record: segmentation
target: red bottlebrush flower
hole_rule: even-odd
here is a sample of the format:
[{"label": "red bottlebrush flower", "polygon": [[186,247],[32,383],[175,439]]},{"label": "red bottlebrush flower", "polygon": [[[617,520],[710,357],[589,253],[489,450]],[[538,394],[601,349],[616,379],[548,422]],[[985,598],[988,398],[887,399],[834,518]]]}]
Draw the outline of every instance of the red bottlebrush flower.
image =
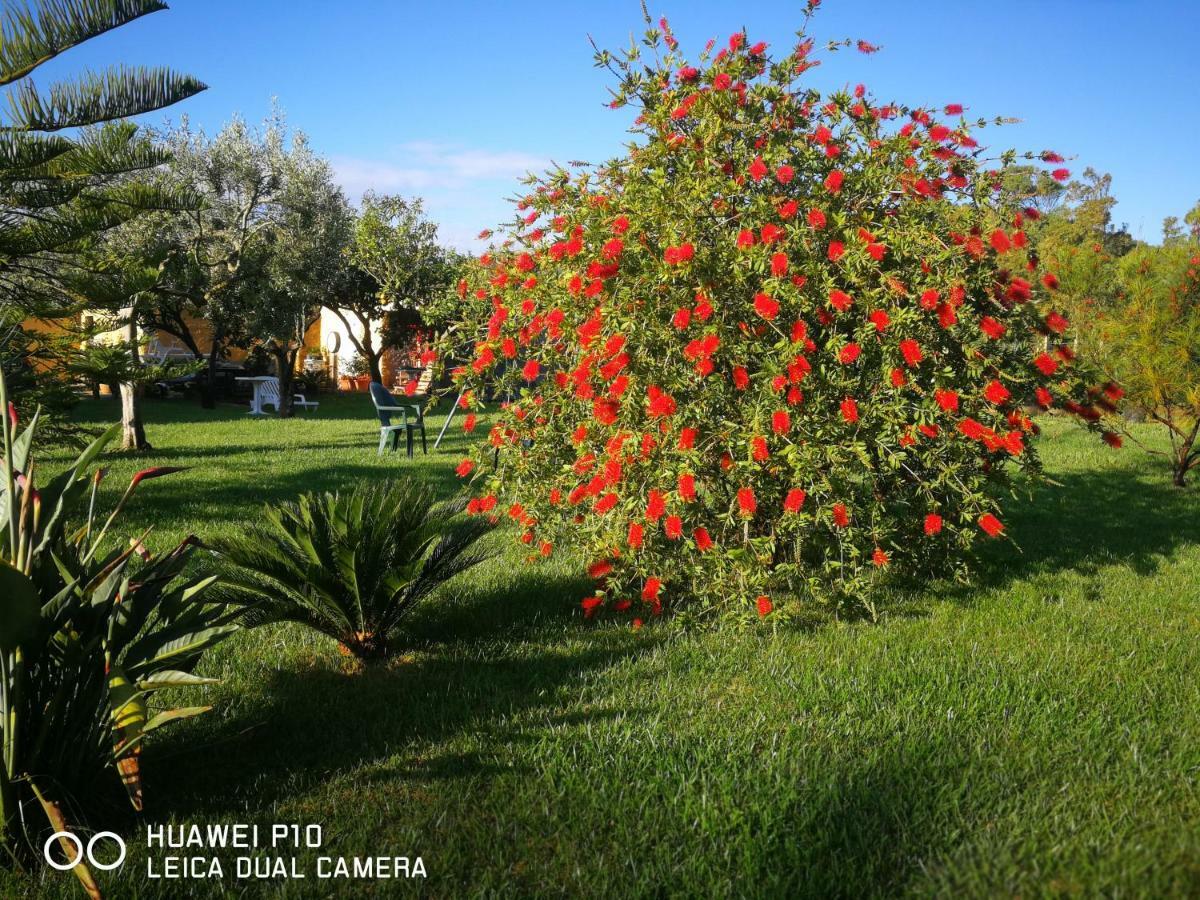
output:
[{"label": "red bottlebrush flower", "polygon": [[455,472],[458,477],[467,477],[475,467],[475,463],[470,458],[464,458],[455,469]]},{"label": "red bottlebrush flower", "polygon": [[1006,233],[1001,229],[997,229],[992,232],[990,239],[991,245],[996,252],[1002,254],[1008,252],[1011,248],[1011,243]]},{"label": "red bottlebrush flower", "polygon": [[663,516],[666,510],[666,499],[664,494],[658,490],[650,489],[648,493],[647,505],[644,517],[651,521],[656,521]]},{"label": "red bottlebrush flower", "polygon": [[614,566],[610,560],[601,560],[591,565],[588,570],[588,575],[594,579],[599,580],[604,578],[613,571]]},{"label": "red bottlebrush flower", "polygon": [[1011,394],[998,380],[992,380],[985,388],[982,395],[991,403],[998,405],[1002,404],[1010,398]]},{"label": "red bottlebrush flower", "polygon": [[808,224],[815,229],[822,229],[826,227],[827,221],[826,214],[819,209],[813,209],[808,212],[807,217]]},{"label": "red bottlebrush flower", "polygon": [[611,227],[612,232],[617,235],[624,234],[630,226],[630,222],[627,216],[621,215],[614,220]]},{"label": "red bottlebrush flower", "polygon": [[773,611],[773,604],[767,595],[761,595],[756,598],[756,606],[757,612],[760,618],[764,618]]},{"label": "red bottlebrush flower", "polygon": [[740,249],[746,249],[754,246],[756,239],[753,229],[742,229],[739,233],[736,240],[736,246]]},{"label": "red bottlebrush flower", "polygon": [[979,518],[978,524],[981,529],[991,537],[996,537],[1004,531],[1004,526],[1000,520],[990,513],[986,513]]},{"label": "red bottlebrush flower", "polygon": [[793,179],[796,171],[789,165],[781,165],[776,169],[775,176],[778,181],[782,184],[789,184]]},{"label": "red bottlebrush flower", "polygon": [[881,261],[886,253],[887,247],[882,244],[873,242],[868,244],[867,249],[868,254],[876,261]]},{"label": "red bottlebrush flower", "polygon": [[743,487],[738,490],[737,495],[737,502],[740,514],[744,517],[750,518],[755,515],[757,508],[757,502],[754,490],[749,487]]},{"label": "red bottlebrush flower", "polygon": [[780,435],[787,433],[791,427],[791,421],[790,414],[785,410],[778,410],[772,413],[772,430],[775,434]]},{"label": "red bottlebrush flower", "polygon": [[852,298],[843,291],[835,289],[830,292],[828,297],[830,304],[840,311],[844,312],[849,309],[853,302]]},{"label": "red bottlebrush flower", "polygon": [[553,551],[553,543],[546,541],[539,546],[539,552],[542,557],[550,557]]},{"label": "red bottlebrush flower", "polygon": [[591,619],[596,611],[603,604],[603,598],[599,597],[591,597],[581,600],[581,606],[585,619]]},{"label": "red bottlebrush flower", "polygon": [[1049,409],[1053,404],[1053,396],[1049,390],[1043,387],[1040,387],[1035,390],[1035,397],[1038,404],[1044,409]]},{"label": "red bottlebrush flower", "polygon": [[928,536],[935,536],[941,532],[943,525],[943,520],[941,516],[936,513],[930,513],[925,516],[923,527],[924,533]]},{"label": "red bottlebrush flower", "polygon": [[966,437],[973,440],[982,440],[989,434],[989,430],[975,419],[968,417],[961,420],[958,424],[958,430]]},{"label": "red bottlebrush flower", "polygon": [[921,293],[920,304],[923,309],[930,310],[936,309],[940,302],[940,295],[937,290],[929,289]]},{"label": "red bottlebrush flower", "polygon": [[644,601],[651,602],[657,601],[661,592],[662,584],[661,580],[654,576],[646,578],[642,591],[641,596]]},{"label": "red bottlebrush flower", "polygon": [[682,534],[682,521],[680,517],[675,515],[670,515],[665,518],[664,523],[664,532],[669,539],[674,540],[681,538]]},{"label": "red bottlebrush flower", "polygon": [[657,386],[652,385],[647,388],[647,414],[652,418],[666,417],[674,414],[676,410],[676,401]]},{"label": "red bottlebrush flower", "polygon": [[839,241],[834,241],[829,244],[827,254],[828,258],[832,263],[840,260],[846,251],[843,243]]},{"label": "red bottlebrush flower", "polygon": [[784,229],[774,224],[769,223],[761,228],[760,233],[760,238],[763,244],[771,244],[776,242],[785,235]]},{"label": "red bottlebrush flower", "polygon": [[935,400],[941,409],[946,412],[954,412],[958,410],[959,406],[959,396],[955,391],[949,390],[937,390],[935,393]]},{"label": "red bottlebrush flower", "polygon": [[644,534],[643,526],[639,523],[634,522],[630,524],[627,537],[627,542],[630,547],[634,549],[640,548],[643,542]]},{"label": "red bottlebrush flower", "polygon": [[788,270],[788,258],[786,254],[782,253],[775,253],[771,259],[771,274],[777,278],[786,274]]},{"label": "red bottlebrush flower", "polygon": [[1057,312],[1052,312],[1047,315],[1045,321],[1046,327],[1055,333],[1062,334],[1068,329],[1069,323],[1067,319]]},{"label": "red bottlebrush flower", "polygon": [[857,41],[856,47],[862,54],[872,54],[879,51],[880,47],[872,44],[864,40],[861,39]]},{"label": "red bottlebrush flower", "polygon": [[840,407],[841,414],[846,422],[852,424],[858,421],[859,417],[859,412],[856,401],[852,398],[847,397],[841,402]]},{"label": "red bottlebrush flower", "polygon": [[955,103],[953,104],[949,104],[944,107],[944,113],[949,116],[961,115],[965,109],[961,104]]},{"label": "red bottlebrush flower", "polygon": [[681,431],[679,439],[679,448],[682,450],[689,450],[693,449],[698,433],[698,429],[691,427],[684,427]]},{"label": "red bottlebrush flower", "polygon": [[146,469],[139,471],[132,478],[128,490],[132,491],[135,488],[144,480],[165,476],[176,472],[183,471],[189,467],[163,466],[159,466]]},{"label": "red bottlebrush flower", "polygon": [[896,368],[891,370],[889,378],[893,387],[900,388],[908,382],[903,369]]},{"label": "red bottlebrush flower", "polygon": [[537,379],[540,373],[540,364],[538,360],[534,359],[530,359],[524,365],[522,369],[523,378],[527,381],[531,382]]},{"label": "red bottlebrush flower", "polygon": [[618,495],[610,491],[596,502],[594,508],[597,514],[603,515],[616,506],[619,500]]},{"label": "red bottlebrush flower", "polygon": [[684,330],[689,326],[691,317],[691,311],[686,308],[680,308],[675,311],[672,320],[672,325],[678,330]]},{"label": "red bottlebrush flower", "polygon": [[890,561],[889,555],[885,551],[878,547],[876,547],[873,552],[872,557],[872,564],[881,568],[887,566]]},{"label": "red bottlebrush flower", "polygon": [[911,368],[918,366],[923,359],[923,353],[919,344],[915,339],[905,339],[900,342],[899,348],[907,366]]},{"label": "red bottlebrush flower", "polygon": [[1045,287],[1050,290],[1056,290],[1059,286],[1059,280],[1054,274],[1050,273],[1043,274],[1042,282]]},{"label": "red bottlebrush flower", "polygon": [[785,497],[783,505],[785,512],[790,513],[799,513],[806,499],[806,492],[801,489],[795,488],[789,490]]},{"label": "red bottlebrush flower", "polygon": [[713,542],[709,533],[704,527],[697,527],[693,534],[693,538],[696,544],[697,548],[700,552],[706,552],[713,547]]},{"label": "red bottlebrush flower", "polygon": [[782,203],[778,208],[778,213],[782,219],[788,220],[794,217],[798,211],[798,203],[793,200],[789,200]]},{"label": "red bottlebrush flower", "polygon": [[847,507],[841,503],[835,503],[832,508],[832,518],[835,525],[840,528],[848,527],[850,521],[850,517]]},{"label": "red bottlebrush flower", "polygon": [[830,172],[824,180],[824,186],[829,193],[837,195],[842,188],[844,181],[844,175],[840,170],[835,170]]},{"label": "red bottlebrush flower", "polygon": [[769,451],[765,437],[761,436],[754,436],[751,441],[752,456],[755,461],[762,462],[766,461],[769,457]]},{"label": "red bottlebrush flower", "polygon": [[1070,170],[1063,168],[1052,170],[1051,174],[1054,179],[1060,182],[1066,181],[1070,176]]},{"label": "red bottlebrush flower", "polygon": [[678,246],[667,247],[664,253],[664,261],[671,265],[680,265],[694,258],[694,246],[690,243],[686,243]]},{"label": "red bottlebrush flower", "polygon": [[981,320],[980,325],[981,329],[989,338],[994,340],[999,338],[1004,335],[1007,330],[1005,326],[989,316],[984,316]]},{"label": "red bottlebrush flower", "polygon": [[768,168],[760,156],[756,156],[748,169],[748,173],[755,182],[760,181],[769,172]]},{"label": "red bottlebrush flower", "polygon": [[890,323],[890,318],[884,310],[874,310],[869,314],[868,319],[874,326],[877,332],[884,332]]},{"label": "red bottlebrush flower", "polygon": [[1102,434],[1102,440],[1111,447],[1115,449],[1120,449],[1122,446],[1122,437],[1114,432],[1104,431]]},{"label": "red bottlebrush flower", "polygon": [[617,238],[613,238],[604,244],[602,250],[602,254],[606,259],[613,260],[618,260],[624,250],[624,242]]},{"label": "red bottlebrush flower", "polygon": [[696,496],[695,479],[691,473],[680,474],[678,481],[678,492],[681,498],[687,502],[691,502],[695,500]]},{"label": "red bottlebrush flower", "polygon": [[754,302],[754,308],[757,314],[768,321],[774,320],[778,314],[779,310],[779,303],[767,294],[761,292],[755,295]]},{"label": "red bottlebrush flower", "polygon": [[844,365],[851,364],[857,360],[861,353],[861,347],[856,343],[851,342],[844,346],[839,353],[839,361]]},{"label": "red bottlebrush flower", "polygon": [[1048,354],[1043,352],[1036,357],[1033,362],[1034,366],[1044,375],[1048,377],[1054,375],[1058,368],[1058,362]]},{"label": "red bottlebrush flower", "polygon": [[618,405],[614,402],[610,400],[598,399],[593,402],[593,416],[597,422],[603,425],[610,425],[615,423],[618,413]]}]

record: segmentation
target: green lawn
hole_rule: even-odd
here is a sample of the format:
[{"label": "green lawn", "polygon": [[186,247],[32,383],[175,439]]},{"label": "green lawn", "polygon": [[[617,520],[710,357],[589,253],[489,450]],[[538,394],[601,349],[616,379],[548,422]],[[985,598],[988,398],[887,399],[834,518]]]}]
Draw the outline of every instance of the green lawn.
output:
[{"label": "green lawn", "polygon": [[[148,821],[322,824],[327,855],[421,855],[429,873],[425,881],[224,882],[238,896],[537,895],[679,895],[1197,896],[1200,877],[1200,493],[1173,490],[1161,465],[1135,448],[1112,452],[1092,436],[1050,421],[1043,453],[1055,485],[1042,488],[1037,506],[1014,500],[1005,519],[1017,544],[991,544],[974,585],[894,598],[880,623],[840,623],[816,615],[807,626],[678,630],[668,620],[633,633],[626,623],[585,624],[577,606],[587,584],[569,560],[527,569],[506,533],[494,536],[507,552],[413,622],[413,652],[389,669],[353,673],[330,641],[288,627],[241,634],[214,652],[203,667],[224,681],[206,692],[214,712],[163,733],[146,754]],[[161,545],[190,532],[213,535],[256,517],[261,502],[408,469],[450,491],[462,437],[427,458],[376,457],[367,399],[323,398],[319,414],[290,421],[251,420],[231,406],[211,413],[180,402],[152,402],[148,409],[152,456],[110,461],[112,489],[148,464],[187,465],[191,470],[146,484],[128,510],[127,529],[152,523]],[[144,852],[134,844],[121,876],[102,879],[114,897],[216,896],[219,884],[148,880]],[[50,872],[34,891],[10,879],[0,889],[40,897],[77,896],[71,875]],[[101,400],[83,406],[86,421],[111,419],[115,405]]]}]

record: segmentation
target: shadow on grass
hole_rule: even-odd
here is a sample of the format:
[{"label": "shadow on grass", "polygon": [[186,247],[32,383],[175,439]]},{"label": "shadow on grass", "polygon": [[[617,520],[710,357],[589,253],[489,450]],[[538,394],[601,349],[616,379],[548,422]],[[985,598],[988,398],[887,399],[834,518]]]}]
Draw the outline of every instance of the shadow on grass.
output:
[{"label": "shadow on grass", "polygon": [[952,847],[952,833],[934,825],[941,805],[948,794],[970,809],[963,785],[964,761],[933,751],[932,744],[925,756],[913,746],[907,754],[892,747],[870,761],[844,761],[832,764],[837,774],[821,785],[799,784],[779,820],[789,827],[763,827],[763,833],[770,836],[757,855],[757,875],[779,895],[843,897],[903,895],[906,884],[920,875],[922,862],[935,858]]},{"label": "shadow on grass", "polygon": [[[349,773],[363,766],[382,765],[390,779],[400,770],[443,778],[472,776],[512,770],[506,759],[470,751],[435,752],[432,761],[421,756],[430,746],[466,733],[488,734],[491,747],[531,739],[531,716],[539,730],[570,702],[581,677],[657,646],[654,638],[614,629],[586,633],[573,619],[576,579],[552,580],[523,572],[502,588],[416,615],[409,638],[416,651],[387,665],[335,667],[318,660],[307,668],[279,669],[242,710],[213,729],[172,733],[155,746],[150,765],[170,770],[175,776],[147,774],[164,794],[156,807],[186,817],[190,813],[214,814],[243,808],[248,801],[259,810],[315,787],[333,773]],[[628,711],[597,711],[563,714],[602,720]],[[202,760],[215,756],[247,764],[210,765]]]},{"label": "shadow on grass", "polygon": [[1056,483],[1037,486],[1033,499],[1009,504],[1006,519],[1014,543],[988,543],[981,552],[977,583],[995,587],[1031,573],[1067,570],[1093,575],[1100,567],[1116,564],[1129,566],[1137,575],[1150,575],[1179,548],[1200,541],[1200,496],[1194,491],[1176,489],[1151,473],[1122,470],[1054,475]]}]

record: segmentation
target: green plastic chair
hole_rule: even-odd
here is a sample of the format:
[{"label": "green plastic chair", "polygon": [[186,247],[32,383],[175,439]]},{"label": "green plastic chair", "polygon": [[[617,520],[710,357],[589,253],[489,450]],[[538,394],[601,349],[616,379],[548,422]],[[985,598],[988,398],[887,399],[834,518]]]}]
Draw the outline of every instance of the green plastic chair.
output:
[{"label": "green plastic chair", "polygon": [[[423,411],[420,404],[401,404],[381,383],[372,381],[369,385],[370,396],[380,422],[380,436],[377,455],[381,455],[389,444],[392,451],[398,450],[401,432],[406,436],[406,455],[411,459],[414,454],[414,443],[415,435],[419,430],[423,454],[428,454]],[[393,424],[393,416],[398,413],[401,419],[400,424]]]}]

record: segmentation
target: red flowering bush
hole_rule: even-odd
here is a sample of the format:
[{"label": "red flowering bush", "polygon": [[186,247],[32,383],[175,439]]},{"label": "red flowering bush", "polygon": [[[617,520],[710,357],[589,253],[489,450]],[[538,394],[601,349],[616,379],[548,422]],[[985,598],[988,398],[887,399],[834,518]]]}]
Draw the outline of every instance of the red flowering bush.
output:
[{"label": "red flowering bush", "polygon": [[664,21],[632,52],[597,57],[620,78],[611,106],[640,108],[629,153],[602,166],[553,171],[533,184],[505,241],[481,258],[457,287],[457,326],[443,356],[469,339],[468,359],[453,371],[467,409],[479,409],[487,395],[512,398],[459,475],[475,479],[473,510],[511,516],[533,559],[564,545],[584,552],[597,588],[583,608],[655,613],[686,602],[696,612],[733,607],[766,616],[785,594],[845,604],[870,600],[872,588],[890,569],[924,574],[954,568],[977,538],[1005,533],[994,491],[1012,465],[1036,472],[1035,427],[1022,404],[1071,410],[1094,424],[1109,402],[1102,391],[1083,389],[1072,352],[1057,340],[1067,323],[1053,306],[1053,276],[1041,271],[1022,228],[1028,213],[1004,207],[1000,186],[1017,153],[987,161],[961,108],[924,109],[879,102],[863,87],[826,96],[804,85],[804,73],[816,64],[808,37],[777,60],[740,34],[688,65]]}]

